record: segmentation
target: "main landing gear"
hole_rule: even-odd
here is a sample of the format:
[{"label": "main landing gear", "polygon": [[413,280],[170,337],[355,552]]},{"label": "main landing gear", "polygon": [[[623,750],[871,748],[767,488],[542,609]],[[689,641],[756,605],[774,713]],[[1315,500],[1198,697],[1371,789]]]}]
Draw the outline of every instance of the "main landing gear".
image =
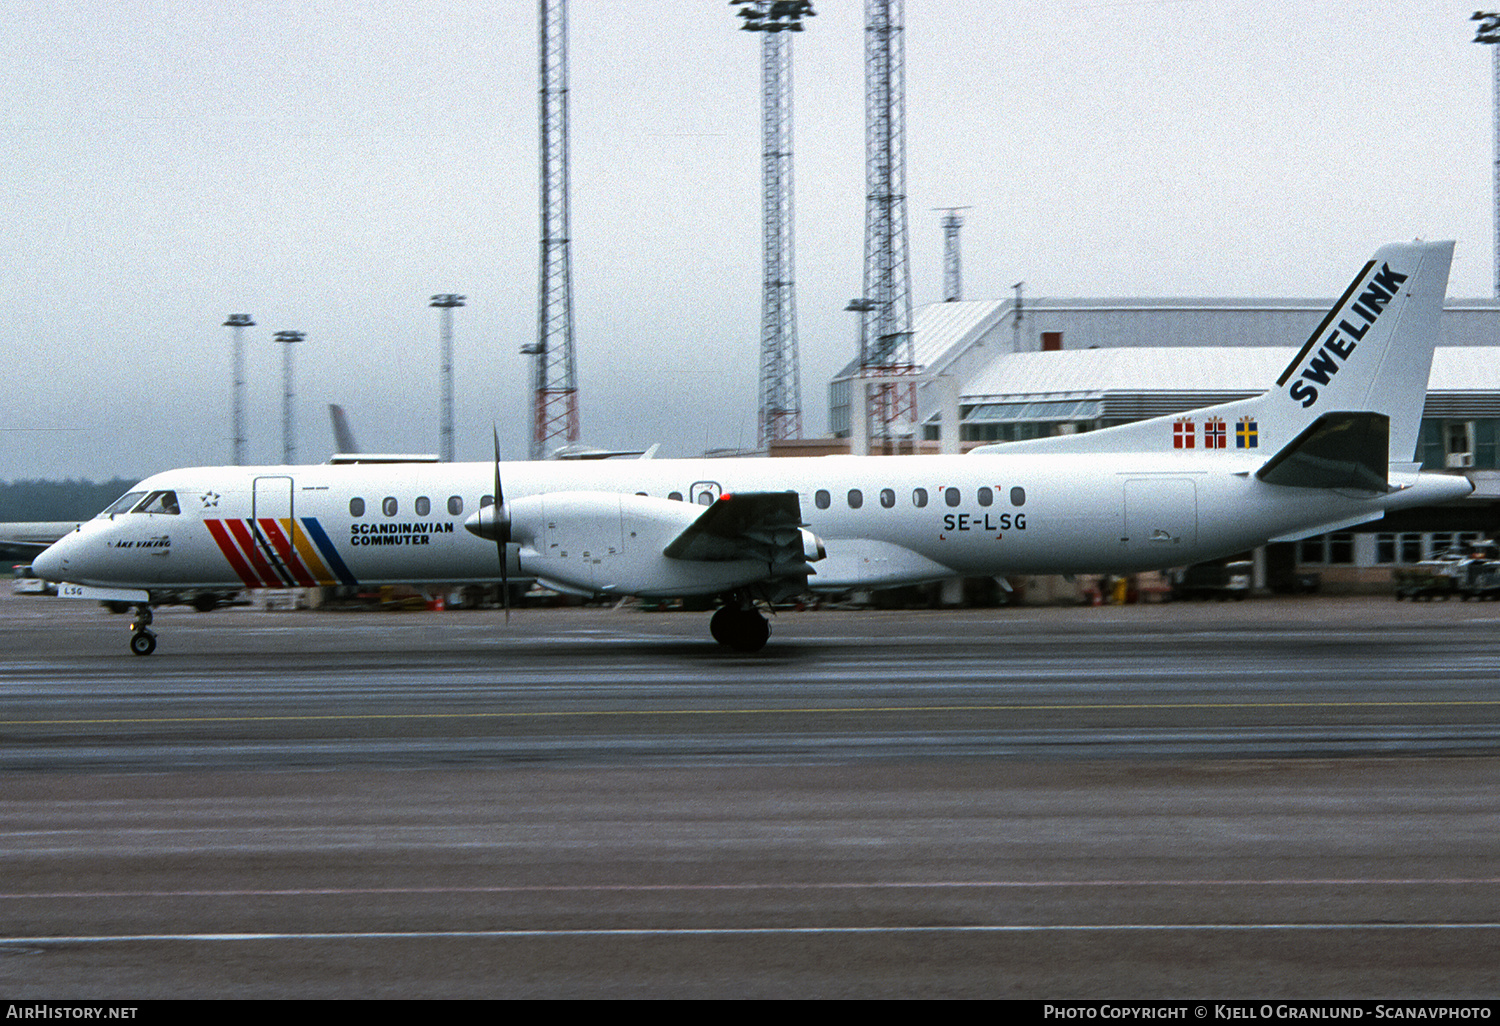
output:
[{"label": "main landing gear", "polygon": [[156,634],[148,628],[154,618],[149,605],[141,604],[136,606],[136,613],[130,625],[131,635],[129,645],[133,654],[140,656],[148,656],[156,650]]},{"label": "main landing gear", "polygon": [[732,599],[713,614],[710,623],[710,632],[715,641],[734,650],[747,653],[758,651],[766,645],[770,635],[770,626],[766,619],[750,604]]}]

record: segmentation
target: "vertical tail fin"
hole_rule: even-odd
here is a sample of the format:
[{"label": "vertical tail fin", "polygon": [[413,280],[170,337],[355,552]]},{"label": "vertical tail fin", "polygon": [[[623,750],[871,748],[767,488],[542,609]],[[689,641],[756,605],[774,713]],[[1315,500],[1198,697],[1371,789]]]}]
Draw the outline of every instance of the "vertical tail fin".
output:
[{"label": "vertical tail fin", "polygon": [[328,408],[335,440],[335,452],[342,454],[355,454],[360,452],[345,411],[340,405],[330,403]]},{"label": "vertical tail fin", "polygon": [[1256,397],[1076,435],[995,444],[973,451],[1103,453],[1193,450],[1208,457],[1219,452],[1248,456],[1277,453],[1296,442],[1308,450],[1294,468],[1265,468],[1273,481],[1313,480],[1311,469],[1339,439],[1360,438],[1357,459],[1339,476],[1353,481],[1384,480],[1385,472],[1374,467],[1376,425],[1388,423],[1388,459],[1401,464],[1413,459],[1454,245],[1453,241],[1383,245],[1363,268],[1269,390]]},{"label": "vertical tail fin", "polygon": [[1454,244],[1445,242],[1384,245],[1365,266],[1277,380],[1276,387],[1261,398],[1263,419],[1275,428],[1278,446],[1290,441],[1325,414],[1341,411],[1382,414],[1390,420],[1389,452],[1391,460],[1409,461],[1415,451]]}]

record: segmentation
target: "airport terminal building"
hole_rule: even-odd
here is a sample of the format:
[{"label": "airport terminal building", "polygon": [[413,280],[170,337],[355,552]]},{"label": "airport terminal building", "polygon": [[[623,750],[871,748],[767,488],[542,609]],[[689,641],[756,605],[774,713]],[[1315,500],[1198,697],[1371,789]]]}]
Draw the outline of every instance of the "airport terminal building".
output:
[{"label": "airport terminal building", "polygon": [[[1021,309],[1010,299],[938,303],[920,309],[914,317],[913,346],[922,377],[915,445],[923,451],[954,448],[942,440],[943,397],[958,393],[959,448],[1088,431],[1253,396],[1267,390],[1335,302],[1330,299],[1027,299]],[[1318,574],[1329,590],[1379,589],[1388,586],[1394,569],[1425,559],[1473,537],[1500,535],[1500,301],[1449,299],[1445,304],[1416,457],[1425,469],[1468,475],[1477,487],[1473,496],[1454,506],[1413,511],[1351,530],[1272,548],[1270,566]],[[851,402],[858,366],[851,362],[830,384],[829,424],[835,437],[849,438]]]}]

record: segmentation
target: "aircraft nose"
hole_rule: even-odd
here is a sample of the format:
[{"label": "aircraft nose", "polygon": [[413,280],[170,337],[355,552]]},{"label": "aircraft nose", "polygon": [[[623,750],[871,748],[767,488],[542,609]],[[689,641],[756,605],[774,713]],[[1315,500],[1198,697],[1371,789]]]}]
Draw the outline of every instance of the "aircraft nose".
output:
[{"label": "aircraft nose", "polygon": [[33,573],[40,578],[55,583],[64,581],[69,561],[65,551],[67,539],[65,538],[53,544],[34,559],[31,564]]}]

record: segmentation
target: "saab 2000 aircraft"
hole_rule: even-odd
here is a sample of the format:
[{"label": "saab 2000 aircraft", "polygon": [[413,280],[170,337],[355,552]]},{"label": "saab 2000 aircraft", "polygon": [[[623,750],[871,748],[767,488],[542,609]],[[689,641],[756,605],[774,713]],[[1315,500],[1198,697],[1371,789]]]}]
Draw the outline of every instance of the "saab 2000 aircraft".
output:
[{"label": "saab 2000 aircraft", "polygon": [[1275,383],[1260,397],[1078,435],[986,446],[962,456],[845,457],[500,463],[324,465],[179,469],[155,475],[47,550],[32,563],[37,576],[60,583],[59,595],[135,604],[131,651],[144,656],[157,646],[149,626],[153,591],[162,589],[487,582],[523,574],[559,591],[598,596],[722,596],[709,628],[717,641],[741,651],[759,650],[770,632],[756,605],[800,593],[893,587],[963,576],[1141,571],[1182,565],[1369,522],[1389,511],[1456,500],[1473,490],[1463,477],[1419,473],[1413,457],[1453,246],[1451,242],[1385,245],[1362,270]]}]

